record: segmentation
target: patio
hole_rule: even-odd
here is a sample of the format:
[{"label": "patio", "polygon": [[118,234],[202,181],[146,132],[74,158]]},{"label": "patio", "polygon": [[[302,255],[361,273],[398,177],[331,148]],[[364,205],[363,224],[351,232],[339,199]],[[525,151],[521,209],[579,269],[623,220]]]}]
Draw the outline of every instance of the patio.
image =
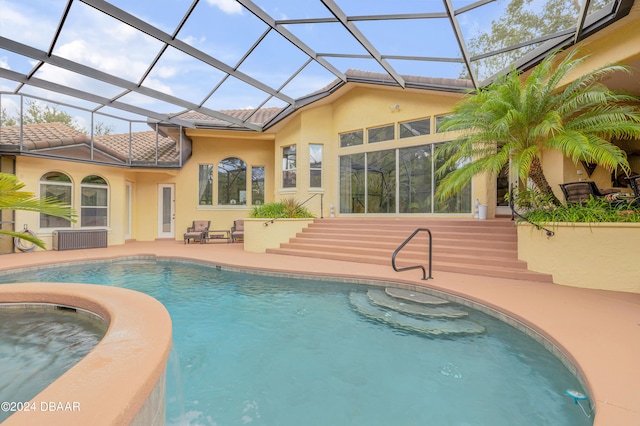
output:
[{"label": "patio", "polygon": [[29,267],[53,263],[77,262],[126,257],[146,256],[194,260],[232,269],[265,271],[274,274],[298,274],[310,276],[322,275],[338,279],[366,281],[391,281],[411,286],[426,286],[484,305],[487,310],[498,310],[512,318],[511,322],[524,323],[548,339],[548,347],[556,353],[563,352],[576,367],[584,380],[597,411],[594,425],[640,425],[640,389],[637,384],[640,368],[637,361],[640,357],[640,294],[575,288],[544,283],[512,280],[438,272],[433,280],[422,281],[419,271],[396,273],[388,266],[245,252],[241,244],[201,244],[185,245],[175,240],[158,240],[154,242],[134,242],[102,249],[22,253],[3,256],[0,271],[14,268]]}]

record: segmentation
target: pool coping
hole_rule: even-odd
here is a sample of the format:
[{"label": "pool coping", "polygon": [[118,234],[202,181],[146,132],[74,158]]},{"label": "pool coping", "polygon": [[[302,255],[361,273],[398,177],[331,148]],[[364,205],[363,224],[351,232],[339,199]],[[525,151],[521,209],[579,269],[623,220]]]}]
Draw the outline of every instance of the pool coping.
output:
[{"label": "pool coping", "polygon": [[442,292],[481,307],[495,316],[503,315],[509,322],[544,338],[548,343],[548,347],[566,363],[575,366],[575,374],[581,378],[596,409],[594,425],[640,425],[640,389],[637,385],[640,369],[637,361],[640,357],[640,294],[576,288],[543,283],[445,273],[437,273],[434,280],[422,281],[417,273],[395,273],[390,266],[365,264],[270,254],[243,252],[241,244],[184,245],[172,239],[152,242],[135,242],[104,249],[60,252],[37,252],[12,255],[12,267],[1,265],[0,271],[23,267],[36,267],[53,263],[106,260],[117,261],[144,257],[203,263],[216,267],[271,274],[294,275],[316,279],[347,280],[367,284],[392,283],[410,288],[414,286],[434,292]]},{"label": "pool coping", "polygon": [[84,315],[90,315],[102,319],[107,325],[106,333],[97,345],[82,359],[29,401],[5,401],[7,411],[15,412],[1,424],[8,426],[30,424],[64,425],[77,424],[109,425],[122,424],[144,425],[155,424],[164,424],[165,406],[165,370],[171,346],[171,320],[164,306],[153,298],[145,294],[122,288],[76,283],[30,283],[0,284],[0,305],[7,304],[13,305],[75,308]]}]

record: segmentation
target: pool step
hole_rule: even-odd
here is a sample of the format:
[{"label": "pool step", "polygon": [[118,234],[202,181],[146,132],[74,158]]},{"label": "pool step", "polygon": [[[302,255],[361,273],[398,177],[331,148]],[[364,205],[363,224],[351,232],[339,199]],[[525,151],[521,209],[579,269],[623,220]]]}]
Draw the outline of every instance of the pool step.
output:
[{"label": "pool step", "polygon": [[384,290],[373,289],[368,291],[367,295],[371,302],[375,305],[386,308],[405,314],[430,318],[455,319],[468,316],[467,312],[461,310],[451,306],[430,306],[422,304],[418,304],[401,299],[396,298],[388,295]]},{"label": "pool step", "polygon": [[420,333],[431,336],[461,336],[481,334],[485,332],[484,327],[471,321],[464,319],[452,319],[448,320],[425,318],[419,318],[388,309],[372,304],[367,294],[363,292],[351,292],[349,298],[352,307],[360,314],[372,320],[386,324],[399,329]]},{"label": "pool step", "polygon": [[448,300],[434,296],[424,293],[393,287],[385,287],[385,293],[393,298],[406,300],[414,303],[428,305],[445,305],[450,303]]}]

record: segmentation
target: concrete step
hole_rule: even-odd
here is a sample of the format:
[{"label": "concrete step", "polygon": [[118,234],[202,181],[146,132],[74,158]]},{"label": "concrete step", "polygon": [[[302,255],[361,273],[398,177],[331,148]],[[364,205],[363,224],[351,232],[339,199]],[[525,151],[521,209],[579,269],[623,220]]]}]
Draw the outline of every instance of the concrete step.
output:
[{"label": "concrete step", "polygon": [[433,217],[426,218],[398,217],[393,218],[377,217],[358,218],[336,217],[334,218],[324,218],[314,220],[314,225],[319,225],[330,224],[333,226],[354,226],[373,224],[380,224],[386,227],[391,226],[402,226],[427,227],[432,226],[436,227],[445,226],[457,226],[468,225],[486,227],[514,227],[514,222],[506,219],[498,219],[480,220],[468,218],[455,218]]},{"label": "concrete step", "polygon": [[[479,220],[460,218],[392,218],[372,217],[364,218],[319,218],[288,241],[276,249],[268,249],[270,253],[386,265],[391,266],[392,253],[419,227],[431,230],[433,253],[433,271],[439,271],[545,282],[552,282],[552,276],[528,271],[526,263],[517,259],[517,233],[513,221],[506,219]],[[421,264],[428,268],[428,233],[420,232],[397,254],[396,263],[399,268]]]},{"label": "concrete step", "polygon": [[[323,245],[300,243],[284,243],[280,245],[280,250],[288,250],[288,249],[318,253],[324,252],[329,253],[349,255],[376,256],[391,261],[391,257],[396,247],[378,248],[367,246],[359,246],[355,244],[333,245]],[[519,269],[526,269],[526,263],[519,260],[513,256],[509,257],[502,256],[496,257],[490,256],[494,253],[465,254],[448,252],[434,251],[433,256],[433,262],[439,262],[437,261],[465,264],[473,264],[491,266],[509,267]],[[425,263],[428,259],[428,248],[423,248],[412,250],[405,247],[397,256],[396,261],[400,263],[410,264]]]},{"label": "concrete step", "polygon": [[[481,265],[468,265],[456,263],[444,262],[434,260],[432,267],[433,271],[449,272],[482,276],[536,281],[541,282],[552,282],[552,278],[550,275],[533,272],[523,269],[488,267]],[[279,254],[313,258],[317,258],[343,261],[383,265],[391,265],[391,259],[378,256],[364,255],[353,255],[345,253],[341,253],[310,251],[291,249],[268,249],[267,252]],[[413,266],[398,261],[398,267],[409,266]],[[427,266],[426,262],[421,262],[426,268]]]},{"label": "concrete step", "polygon": [[413,291],[395,287],[385,287],[385,293],[393,298],[408,301],[417,304],[432,306],[441,306],[451,304],[448,300],[421,292]]},{"label": "concrete step", "polygon": [[464,311],[452,306],[429,306],[422,304],[417,304],[390,296],[383,290],[373,289],[367,291],[367,295],[371,303],[378,306],[396,311],[405,314],[429,318],[452,319],[462,318],[468,316],[468,312]]},{"label": "concrete step", "polygon": [[[397,236],[393,237],[381,237],[371,233],[359,235],[327,234],[303,233],[298,233],[290,242],[296,241],[323,244],[327,242],[343,245],[348,241],[367,246],[374,244],[390,244],[395,248],[405,241],[409,234],[401,237]],[[476,239],[446,238],[434,238],[432,242],[440,248],[480,248],[485,249],[508,250],[514,252],[517,250],[517,238],[513,237],[508,241],[499,241],[492,239],[489,240],[480,238]],[[428,238],[419,235],[412,239],[410,244],[419,246],[428,247]]]},{"label": "concrete step", "polygon": [[[453,253],[461,255],[484,255],[494,257],[513,259],[517,259],[517,254],[515,250],[517,247],[517,243],[501,244],[475,244],[461,247],[460,241],[447,240],[438,242],[438,252],[443,253]],[[359,247],[366,246],[366,248],[388,250],[391,254],[403,241],[384,242],[386,241],[368,241],[364,245],[362,240],[348,240],[332,238],[316,238],[304,236],[291,238],[288,244],[292,246],[299,244],[319,246],[348,247]],[[423,254],[427,252],[428,248],[428,241],[411,241],[403,250],[415,251]]]},{"label": "concrete step", "polygon": [[[342,229],[338,227],[330,228],[319,228],[307,227],[300,232],[300,234],[329,235],[339,235],[345,238],[350,238],[365,235],[372,237],[399,239],[404,240],[417,228],[394,229],[370,227],[354,227]],[[435,228],[431,230],[433,238],[448,239],[482,240],[491,239],[502,241],[514,241],[518,238],[514,230],[506,229],[499,231],[493,231],[490,229],[476,229],[472,232],[463,230],[461,231],[455,228]],[[419,238],[428,239],[428,233],[420,233],[414,238]]]},{"label": "concrete step", "polygon": [[431,319],[426,318],[422,319],[407,315],[371,304],[366,293],[360,292],[352,292],[349,297],[350,303],[354,310],[369,319],[392,326],[392,327],[413,332],[417,332],[431,336],[461,336],[481,334],[485,332],[485,328],[477,323],[464,319],[447,320]]}]

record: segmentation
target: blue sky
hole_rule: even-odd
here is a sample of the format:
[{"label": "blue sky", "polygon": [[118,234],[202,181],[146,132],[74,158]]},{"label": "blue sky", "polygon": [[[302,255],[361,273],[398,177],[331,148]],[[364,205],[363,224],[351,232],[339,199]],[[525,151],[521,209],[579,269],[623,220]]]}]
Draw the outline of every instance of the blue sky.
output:
[{"label": "blue sky", "polygon": [[[62,30],[53,48],[54,55],[148,88],[215,110],[287,106],[286,100],[274,97],[171,46],[163,51],[164,43],[113,18],[80,1],[76,0],[72,4]],[[201,0],[175,36],[177,40],[201,51],[223,64],[280,91],[286,99],[294,99],[313,92],[335,80],[336,76],[313,60],[308,65],[309,56],[291,44],[257,17],[234,0]],[[384,55],[392,55],[446,58],[455,62],[387,60],[401,74],[457,78],[462,70],[461,54],[448,18],[433,19],[355,22],[357,29]],[[67,0],[0,0],[0,35],[44,52],[49,50],[58,25],[67,4]],[[321,53],[367,55],[366,51],[341,23],[310,23],[306,24],[283,24],[285,28],[316,52]],[[192,4],[192,0],[110,0],[111,4],[173,36],[179,24]],[[445,11],[444,2],[437,0],[334,0],[347,16],[417,13],[441,13]],[[45,63],[32,77],[81,90],[107,98],[113,98],[123,93],[122,88]],[[255,4],[276,20],[334,17],[320,0],[254,0]],[[457,15],[463,35],[470,38],[488,29],[492,19],[499,17],[508,1],[502,0]],[[183,108],[132,91],[117,100],[139,107],[165,113],[180,112]],[[325,60],[342,73],[349,68],[375,72],[385,72],[375,60],[326,56]],[[37,61],[0,48],[0,67],[25,74],[33,70]],[[94,109],[95,103],[75,100],[33,87],[26,87],[20,92]],[[0,77],[0,91],[14,91],[18,83]],[[145,119],[107,107],[99,111],[128,118]],[[451,0],[455,9],[472,4],[470,0]],[[3,95],[2,106],[9,109],[16,100]],[[147,75],[149,67],[159,55],[157,63]],[[257,47],[246,57],[247,52],[257,43]],[[290,77],[303,67],[298,76]]]}]

